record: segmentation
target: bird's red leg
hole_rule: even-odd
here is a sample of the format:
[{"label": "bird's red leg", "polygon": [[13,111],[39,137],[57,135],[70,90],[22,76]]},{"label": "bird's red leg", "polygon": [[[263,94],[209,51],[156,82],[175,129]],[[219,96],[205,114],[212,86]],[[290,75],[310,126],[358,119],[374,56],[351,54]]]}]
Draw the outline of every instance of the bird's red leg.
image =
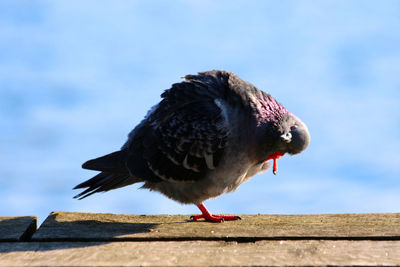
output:
[{"label": "bird's red leg", "polygon": [[239,216],[225,215],[221,215],[211,214],[204,205],[205,204],[201,203],[196,206],[200,209],[200,211],[203,213],[199,215],[195,215],[191,216],[191,219],[196,220],[201,219],[205,219],[206,221],[213,222],[220,222],[232,220],[236,220],[241,219]]}]

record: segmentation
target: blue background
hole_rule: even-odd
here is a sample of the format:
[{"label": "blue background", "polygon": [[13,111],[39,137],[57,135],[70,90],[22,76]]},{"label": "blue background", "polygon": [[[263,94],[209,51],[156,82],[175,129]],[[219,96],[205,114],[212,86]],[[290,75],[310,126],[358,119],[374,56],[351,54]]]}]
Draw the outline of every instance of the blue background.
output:
[{"label": "blue background", "polygon": [[72,187],[96,174],[79,167],[84,161],[117,150],[125,142],[127,134],[143,117],[151,106],[159,101],[161,93],[184,75],[212,69],[230,70],[265,91],[270,93],[309,126],[312,138],[310,147],[300,155],[280,159],[278,175],[273,176],[271,171],[255,177],[234,192],[206,202],[210,210],[217,213],[263,213],[276,214],[367,212],[400,212],[400,1],[221,1],[28,1],[0,0],[0,215],[38,215],[40,222],[53,210],[142,214],[189,214],[198,212],[195,206],[176,203],[159,194],[137,189],[139,184],[102,194],[98,194],[82,201],[74,200]]}]

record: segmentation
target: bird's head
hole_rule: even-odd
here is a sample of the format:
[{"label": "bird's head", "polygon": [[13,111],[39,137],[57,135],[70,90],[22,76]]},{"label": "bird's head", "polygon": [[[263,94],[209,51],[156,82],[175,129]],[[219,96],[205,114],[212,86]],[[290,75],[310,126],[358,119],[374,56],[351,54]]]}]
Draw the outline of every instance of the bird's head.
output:
[{"label": "bird's head", "polygon": [[284,117],[279,125],[279,129],[278,129],[280,141],[279,144],[279,151],[286,152],[292,155],[297,154],[301,152],[306,149],[310,142],[310,135],[307,126],[298,118],[292,114],[288,114],[288,115]]},{"label": "bird's head", "polygon": [[[273,173],[276,174],[277,168],[277,159],[287,153],[291,154],[291,155],[299,153],[306,149],[310,142],[310,135],[307,126],[299,119],[292,114],[288,112],[279,122],[277,128],[271,127],[276,130],[272,130],[270,127],[266,127],[274,132],[273,134],[268,130],[266,136],[268,137],[264,143],[263,150],[263,161],[273,160]],[[274,141],[270,139],[272,137]]]}]

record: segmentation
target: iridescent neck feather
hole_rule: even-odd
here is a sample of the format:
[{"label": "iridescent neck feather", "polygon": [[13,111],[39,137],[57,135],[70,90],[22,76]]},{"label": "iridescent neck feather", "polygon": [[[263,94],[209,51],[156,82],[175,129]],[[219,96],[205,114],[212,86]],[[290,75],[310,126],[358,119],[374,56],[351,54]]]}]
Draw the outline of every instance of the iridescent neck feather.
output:
[{"label": "iridescent neck feather", "polygon": [[289,114],[289,111],[287,110],[277,101],[270,95],[258,90],[258,92],[255,92],[255,97],[251,101],[255,108],[255,115],[257,119],[259,125],[265,123],[271,122],[274,126],[278,126],[280,121],[284,118],[285,115]]}]

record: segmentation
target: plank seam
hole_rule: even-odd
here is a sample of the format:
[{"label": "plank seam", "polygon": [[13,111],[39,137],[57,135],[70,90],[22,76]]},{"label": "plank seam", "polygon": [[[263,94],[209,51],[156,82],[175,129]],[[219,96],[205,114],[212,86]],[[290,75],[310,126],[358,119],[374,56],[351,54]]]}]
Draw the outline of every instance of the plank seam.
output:
[{"label": "plank seam", "polygon": [[111,238],[43,238],[35,238],[28,241],[31,242],[137,242],[178,241],[223,241],[230,242],[235,241],[239,243],[250,243],[260,241],[295,241],[318,240],[343,241],[400,241],[400,236],[374,236],[368,237],[364,236],[342,237],[326,236],[328,237],[301,236],[303,237],[291,236],[277,236],[275,237],[220,237],[222,238],[214,237],[178,237],[170,238],[166,237],[148,238],[117,238],[119,239]]}]

